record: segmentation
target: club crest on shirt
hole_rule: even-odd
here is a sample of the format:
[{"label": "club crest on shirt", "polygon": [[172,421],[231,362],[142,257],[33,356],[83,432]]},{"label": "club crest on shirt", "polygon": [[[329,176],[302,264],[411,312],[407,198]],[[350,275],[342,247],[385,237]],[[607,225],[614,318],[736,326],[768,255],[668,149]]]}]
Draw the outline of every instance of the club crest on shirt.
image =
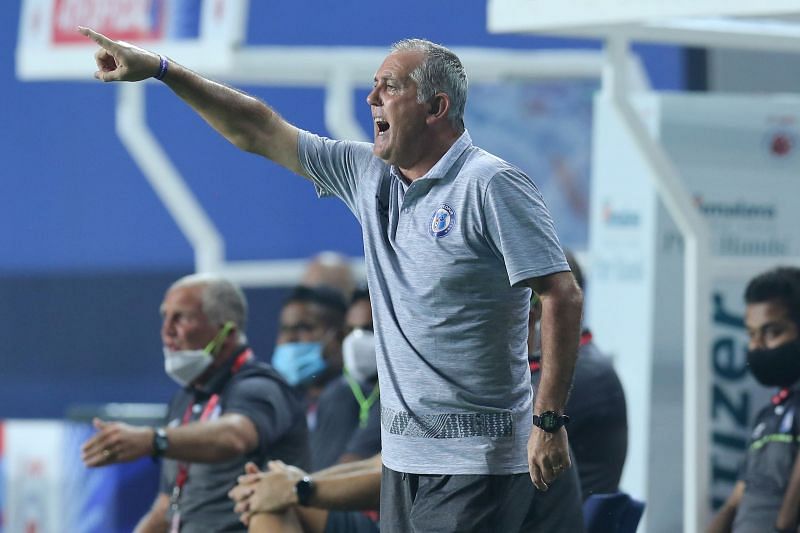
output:
[{"label": "club crest on shirt", "polygon": [[794,419],[794,409],[790,407],[786,412],[783,417],[780,424],[779,433],[791,433],[792,428]]},{"label": "club crest on shirt", "polygon": [[456,216],[454,210],[446,203],[440,206],[433,214],[429,227],[431,235],[437,238],[445,237],[451,230],[455,224]]}]

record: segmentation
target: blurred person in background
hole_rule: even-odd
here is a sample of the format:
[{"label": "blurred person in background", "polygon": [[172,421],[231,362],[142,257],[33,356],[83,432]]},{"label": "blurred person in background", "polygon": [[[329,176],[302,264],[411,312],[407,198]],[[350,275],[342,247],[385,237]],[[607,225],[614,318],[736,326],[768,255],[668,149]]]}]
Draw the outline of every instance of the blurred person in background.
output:
[{"label": "blurred person in background", "polygon": [[327,287],[320,286],[315,288],[297,287],[286,300],[280,316],[279,332],[272,364],[294,387],[305,403],[309,428],[311,432],[311,462],[313,470],[319,470],[343,460],[353,460],[369,457],[380,451],[380,419],[374,342],[371,310],[367,293],[360,291],[348,309],[340,293]]},{"label": "blurred person in background", "polygon": [[323,286],[335,289],[342,293],[346,301],[350,299],[356,287],[356,283],[354,273],[348,258],[338,252],[324,251],[313,257],[309,262],[303,274],[300,285],[311,287]]},{"label": "blurred person in background", "polygon": [[769,403],[756,416],[737,483],[728,499],[715,516],[708,529],[709,533],[732,533],[797,532],[800,512],[800,462],[796,460],[800,449],[800,332],[800,267],[779,267],[756,276],[748,284],[745,291],[745,324],[749,338],[747,363],[754,378],[766,387],[775,388],[776,392]]},{"label": "blurred person in background", "polygon": [[317,471],[340,462],[347,462],[368,458],[380,452],[380,407],[372,313],[368,291],[360,289],[354,293],[346,315],[346,335],[342,344],[343,372],[324,389],[319,399],[316,426],[311,436],[312,470]]},{"label": "blurred person in background", "polygon": [[196,274],[181,278],[168,289],[161,305],[162,331],[165,371],[181,388],[170,401],[165,427],[138,427],[119,422],[93,421],[97,431],[82,447],[82,459],[88,467],[99,467],[146,457],[163,458],[160,491],[150,511],[142,519],[136,529],[138,533],[176,531],[187,533],[214,531],[245,531],[233,510],[227,495],[248,462],[264,466],[270,459],[280,459],[292,464],[309,465],[308,431],[302,406],[285,380],[269,365],[255,361],[253,352],[246,344],[247,305],[243,292],[231,282],[211,274]]},{"label": "blurred person in background", "polygon": [[380,454],[367,459],[338,465],[310,474],[294,466],[289,466],[279,461],[271,461],[267,472],[258,472],[254,464],[247,465],[247,474],[241,477],[237,486],[228,494],[235,503],[235,511],[241,514],[242,522],[248,524],[250,533],[375,533],[379,530],[375,514],[359,511],[377,510],[379,505],[381,473],[382,467]]},{"label": "blurred person in background", "polygon": [[343,366],[342,357],[342,345],[347,304],[342,294],[337,290],[322,286],[316,287],[296,286],[284,301],[279,317],[278,333],[272,359],[272,365],[288,382],[305,404],[309,428],[313,430],[316,425],[316,413],[320,394],[331,381],[341,375]]}]

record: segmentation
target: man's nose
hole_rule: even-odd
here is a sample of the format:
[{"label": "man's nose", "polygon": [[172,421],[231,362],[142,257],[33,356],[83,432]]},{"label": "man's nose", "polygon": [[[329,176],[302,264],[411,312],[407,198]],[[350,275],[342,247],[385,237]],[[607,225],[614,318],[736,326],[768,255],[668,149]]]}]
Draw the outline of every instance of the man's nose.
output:
[{"label": "man's nose", "polygon": [[757,334],[750,337],[749,342],[749,350],[761,350],[766,348],[764,341],[763,336]]},{"label": "man's nose", "polygon": [[162,340],[166,340],[175,336],[175,328],[173,322],[167,319],[162,320],[161,334]]},{"label": "man's nose", "polygon": [[366,98],[366,102],[371,106],[377,106],[381,105],[376,85],[376,87],[371,88],[373,89],[369,93]]}]

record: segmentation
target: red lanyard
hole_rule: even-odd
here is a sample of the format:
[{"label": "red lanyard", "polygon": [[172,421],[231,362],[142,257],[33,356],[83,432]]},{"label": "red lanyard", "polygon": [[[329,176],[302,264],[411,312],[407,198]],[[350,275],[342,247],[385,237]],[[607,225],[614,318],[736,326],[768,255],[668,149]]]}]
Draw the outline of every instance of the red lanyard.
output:
[{"label": "red lanyard", "polygon": [[792,393],[791,389],[787,388],[781,388],[778,393],[772,396],[771,403],[776,406],[780,405],[786,401],[790,397]]},{"label": "red lanyard", "polygon": [[[181,461],[178,465],[178,470],[175,483],[175,490],[179,495],[188,479],[188,472],[190,463]],[[206,404],[197,422],[207,421],[219,403],[219,394],[213,394]],[[253,358],[252,349],[248,349],[237,357],[231,368],[231,375],[236,374],[246,362]],[[189,423],[194,407],[199,404],[190,403],[187,407],[182,420],[182,425]]]}]

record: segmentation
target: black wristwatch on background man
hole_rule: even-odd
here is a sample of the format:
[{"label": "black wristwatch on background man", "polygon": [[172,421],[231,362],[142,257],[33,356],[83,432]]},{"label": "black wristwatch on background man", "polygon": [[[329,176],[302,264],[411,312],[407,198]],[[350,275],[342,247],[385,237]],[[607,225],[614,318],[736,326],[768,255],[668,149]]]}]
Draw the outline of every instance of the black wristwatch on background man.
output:
[{"label": "black wristwatch on background man", "polygon": [[311,498],[314,492],[315,486],[310,476],[305,476],[296,483],[295,490],[298,500],[298,504],[302,506],[308,506]]},{"label": "black wristwatch on background man", "polygon": [[165,428],[160,427],[158,428],[154,428],[153,443],[152,442],[153,450],[152,457],[155,459],[163,456],[167,449],[169,444]]},{"label": "black wristwatch on background man", "polygon": [[553,411],[546,411],[538,415],[533,415],[533,425],[549,433],[553,433],[559,430],[562,426],[566,426],[569,421],[569,416],[565,415],[559,415]]}]

